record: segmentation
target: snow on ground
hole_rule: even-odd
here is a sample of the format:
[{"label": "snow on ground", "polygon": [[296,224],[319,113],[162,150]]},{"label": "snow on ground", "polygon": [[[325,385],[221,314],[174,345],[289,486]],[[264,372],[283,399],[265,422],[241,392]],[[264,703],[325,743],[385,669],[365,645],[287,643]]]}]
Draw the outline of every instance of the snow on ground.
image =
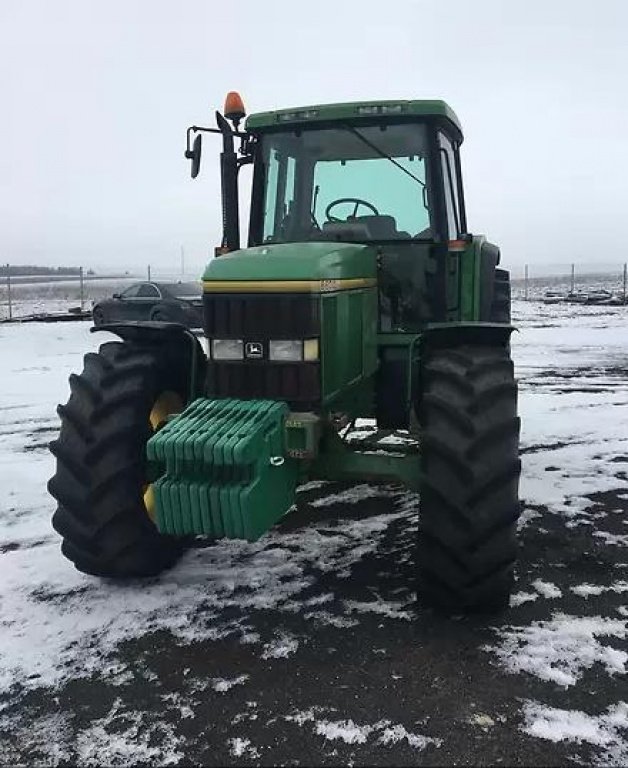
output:
[{"label": "snow on ground", "polygon": [[602,748],[597,758],[591,764],[620,766],[628,764],[628,704],[623,701],[611,706],[602,715],[592,716],[578,710],[567,710],[544,706],[535,701],[526,701],[524,708],[525,723],[522,730],[532,736],[554,742],[565,741],[579,743],[586,743]]},{"label": "snow on ground", "polygon": [[365,744],[370,737],[375,736],[374,742],[383,745],[395,744],[404,740],[413,749],[422,750],[431,745],[438,747],[442,744],[442,740],[432,738],[409,732],[401,724],[392,724],[386,719],[373,724],[357,724],[352,720],[330,720],[319,715],[326,709],[319,707],[305,711],[301,711],[284,717],[287,722],[293,722],[302,727],[307,725],[313,729],[316,734],[322,736],[329,741],[340,740],[347,744]]},{"label": "snow on ground", "polygon": [[557,598],[562,596],[562,591],[553,583],[544,581],[541,579],[537,579],[531,583],[532,585],[537,592],[544,597],[550,599]]},{"label": "snow on ground", "polygon": [[[626,588],[628,573],[628,342],[624,308],[548,307],[516,304],[513,354],[520,379],[523,475],[522,557],[510,610],[502,619],[476,632],[461,621],[451,622],[438,642],[433,615],[416,608],[412,582],[413,542],[417,532],[416,497],[395,487],[310,482],[299,490],[299,511],[255,544],[226,541],[191,549],[176,568],[158,579],[124,586],[83,576],[62,558],[50,520],[54,507],[45,487],[54,465],[46,446],[58,427],[54,406],[68,398],[67,375],[80,370],[82,355],[110,336],[90,333],[88,324],[0,326],[0,572],[0,763],[27,760],[122,765],[142,761],[175,765],[209,742],[215,761],[274,761],[276,736],[264,738],[265,729],[294,727],[295,745],[306,739],[311,761],[319,754],[366,762],[379,750],[392,761],[424,750],[429,762],[437,752],[459,761],[466,751],[446,753],[458,739],[518,738],[561,747],[563,757],[620,764],[628,752],[624,696],[620,691],[628,660]],[[472,693],[473,703],[495,684],[506,686],[508,715],[499,715],[496,692],[476,710],[440,716],[458,697],[459,656],[453,653],[452,667],[443,667],[442,655],[457,636],[476,649],[473,661],[478,690]],[[67,701],[70,684],[106,687],[107,697],[88,714],[74,715]],[[184,656],[173,690],[152,649],[164,647]],[[210,718],[205,706],[222,722],[219,741],[210,740],[200,724]],[[361,674],[339,686],[338,669],[350,669],[357,654]],[[156,693],[160,711],[132,693],[137,689]],[[359,422],[354,434],[370,437],[370,424]],[[574,692],[587,706],[556,699]],[[437,705],[429,705],[432,690],[447,692]],[[301,691],[308,678],[321,696]],[[404,442],[403,435],[385,438],[390,447]],[[270,693],[262,719],[257,701]],[[603,702],[593,699],[592,691],[604,690]],[[425,712],[415,712],[426,696]]]},{"label": "snow on ground", "polygon": [[228,691],[236,685],[240,685],[244,683],[249,679],[248,675],[244,674],[232,679],[223,679],[219,678],[212,680],[212,686],[213,690],[223,693]]},{"label": "snow on ground", "polygon": [[626,675],[627,651],[602,642],[606,638],[622,641],[625,648],[628,629],[624,620],[599,617],[576,617],[556,613],[550,621],[534,622],[527,626],[517,626],[501,630],[501,645],[494,651],[507,670],[514,673],[525,672],[564,687],[572,686],[581,678],[585,671],[595,664],[601,664],[609,675]]},{"label": "snow on ground", "polygon": [[24,752],[44,753],[47,757],[46,764],[55,765],[59,762],[84,766],[128,766],[142,764],[177,765],[185,755],[181,750],[183,739],[170,724],[157,721],[151,713],[135,709],[124,708],[121,700],[117,699],[105,716],[95,719],[73,739],[70,718],[58,715],[49,715],[34,719],[26,718],[20,715],[11,718],[0,715],[0,763],[7,766],[16,764],[7,745],[8,737],[13,737]]},{"label": "snow on ground", "polygon": [[[551,308],[562,316],[554,318],[545,304],[522,304],[516,307],[521,316],[513,318],[515,323],[529,317],[533,317],[520,333],[513,335],[514,354],[520,383],[520,408],[525,471],[522,477],[521,494],[528,504],[546,506],[557,512],[574,518],[572,523],[593,525],[591,517],[582,513],[588,506],[587,494],[617,488],[617,472],[628,470],[628,432],[625,425],[628,418],[628,343],[624,308],[605,308],[581,307],[575,316],[568,315],[565,307]],[[552,318],[545,321],[534,316],[537,309]]]},{"label": "snow on ground", "polygon": [[252,746],[250,740],[245,738],[236,737],[229,740],[230,749],[231,755],[236,758],[240,758],[244,756],[249,758],[256,759],[260,757],[258,749]]}]

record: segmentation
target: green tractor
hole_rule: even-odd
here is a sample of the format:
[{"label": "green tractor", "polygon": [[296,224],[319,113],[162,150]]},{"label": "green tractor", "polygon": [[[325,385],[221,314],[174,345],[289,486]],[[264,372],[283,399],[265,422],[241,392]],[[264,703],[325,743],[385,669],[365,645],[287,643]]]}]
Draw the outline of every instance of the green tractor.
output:
[{"label": "green tractor", "polygon": [[[52,523],[63,539],[62,552],[83,573],[120,579],[153,576],[173,565],[193,537],[258,539],[292,508],[298,486],[308,480],[396,482],[418,492],[419,524],[415,561],[418,591],[422,602],[452,612],[500,610],[508,604],[517,552],[518,488],[520,471],[517,390],[510,354],[510,283],[496,246],[468,231],[460,163],[461,127],[453,111],[442,101],[380,101],[323,105],[255,114],[246,118],[240,97],[232,91],[215,128],[189,127],[186,155],[198,175],[203,132],[220,134],[223,240],[203,274],[205,348],[196,335],[175,323],[139,322],[98,326],[120,337],[85,356],[83,373],[70,376],[71,397],[59,410],[62,431],[51,447],[57,466],[48,488],[58,504]],[[247,246],[241,246],[238,183],[240,168],[253,166]],[[407,431],[407,438],[396,443],[356,440],[352,425],[360,418],[374,419],[380,432]]]}]

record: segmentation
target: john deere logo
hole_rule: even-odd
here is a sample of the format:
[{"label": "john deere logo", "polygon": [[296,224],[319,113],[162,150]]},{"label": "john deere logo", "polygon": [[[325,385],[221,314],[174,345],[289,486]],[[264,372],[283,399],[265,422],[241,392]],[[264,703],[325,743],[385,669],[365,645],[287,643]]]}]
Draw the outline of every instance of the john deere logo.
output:
[{"label": "john deere logo", "polygon": [[245,354],[247,358],[251,358],[258,359],[263,357],[263,347],[262,343],[258,342],[248,342],[245,346]]}]

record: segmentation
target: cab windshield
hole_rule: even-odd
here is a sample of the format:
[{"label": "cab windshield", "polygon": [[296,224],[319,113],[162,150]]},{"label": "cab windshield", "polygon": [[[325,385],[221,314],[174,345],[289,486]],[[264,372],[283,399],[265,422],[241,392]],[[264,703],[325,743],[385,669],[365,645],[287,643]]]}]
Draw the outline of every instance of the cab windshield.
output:
[{"label": "cab windshield", "polygon": [[263,203],[263,242],[295,242],[313,240],[373,241],[427,239],[432,237],[426,173],[427,143],[425,127],[415,123],[368,127],[340,126],[328,129],[306,128],[267,134],[261,138],[261,161],[265,178]]}]

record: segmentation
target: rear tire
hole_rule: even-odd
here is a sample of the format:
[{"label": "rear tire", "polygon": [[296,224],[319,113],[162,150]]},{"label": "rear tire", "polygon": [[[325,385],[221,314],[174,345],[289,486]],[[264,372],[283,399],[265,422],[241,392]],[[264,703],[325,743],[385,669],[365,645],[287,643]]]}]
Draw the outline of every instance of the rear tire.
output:
[{"label": "rear tire", "polygon": [[165,391],[175,392],[186,403],[189,386],[185,366],[168,365],[159,350],[139,347],[129,343],[111,342],[101,345],[98,354],[90,353],[85,356],[83,373],[70,376],[71,395],[67,403],[57,409],[62,422],[59,438],[49,446],[57,461],[55,474],[48,483],[48,490],[59,504],[53,518],[53,527],[63,537],[62,552],[80,571],[97,576],[122,578],[153,576],[173,565],[183,552],[181,540],[160,534],[148,515],[143,497],[146,484],[145,447],[152,432],[149,416],[157,399]]},{"label": "rear tire", "polygon": [[417,562],[420,595],[426,603],[449,612],[497,611],[507,607],[514,579],[514,567],[517,555],[517,522],[520,512],[518,489],[520,471],[519,448],[520,421],[517,415],[517,388],[507,347],[461,346],[432,352],[423,369],[423,393],[420,405],[422,471]]}]

